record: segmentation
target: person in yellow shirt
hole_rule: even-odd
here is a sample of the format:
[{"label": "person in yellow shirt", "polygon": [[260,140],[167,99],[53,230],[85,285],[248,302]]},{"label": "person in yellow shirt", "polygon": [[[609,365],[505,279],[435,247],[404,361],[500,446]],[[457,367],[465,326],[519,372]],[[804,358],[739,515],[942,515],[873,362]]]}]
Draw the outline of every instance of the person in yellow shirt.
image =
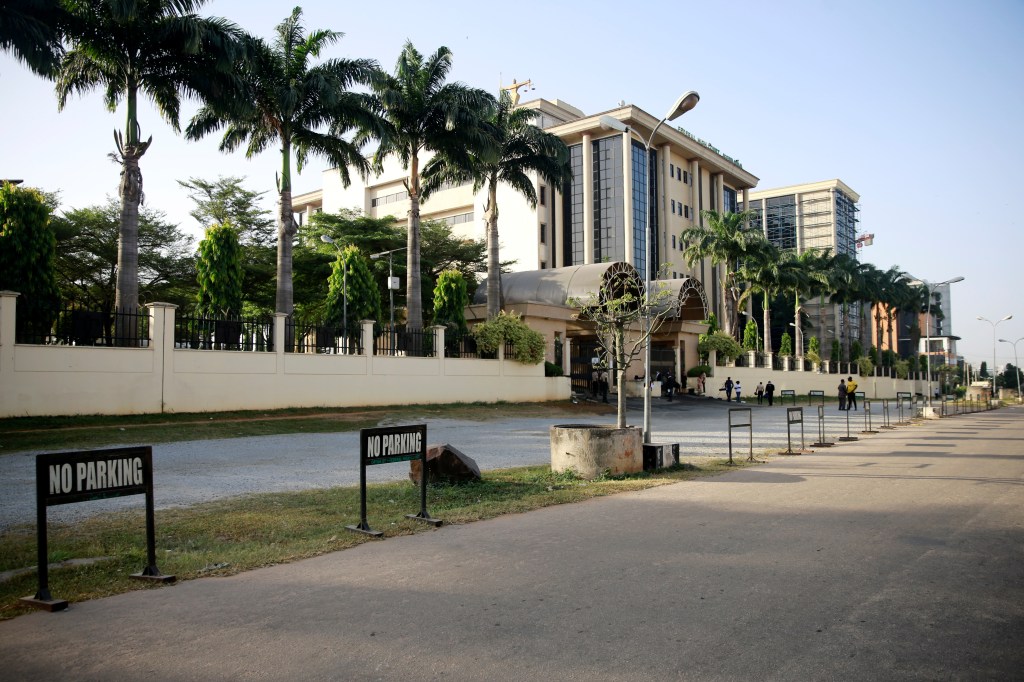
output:
[{"label": "person in yellow shirt", "polygon": [[857,385],[852,376],[848,377],[846,386],[847,390],[847,402],[846,409],[849,410],[851,406],[857,412],[856,394]]}]

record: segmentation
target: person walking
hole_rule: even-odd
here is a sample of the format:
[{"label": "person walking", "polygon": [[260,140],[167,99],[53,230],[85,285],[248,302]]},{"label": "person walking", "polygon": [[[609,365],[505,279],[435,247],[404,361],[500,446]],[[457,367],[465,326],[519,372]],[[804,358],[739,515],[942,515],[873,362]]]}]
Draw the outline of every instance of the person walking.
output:
[{"label": "person walking", "polygon": [[847,409],[847,387],[845,382],[842,378],[837,388],[839,405],[838,409],[842,411]]},{"label": "person walking", "polygon": [[608,377],[608,372],[604,369],[600,369],[598,376],[598,389],[602,396],[604,403],[608,403],[609,382]]},{"label": "person walking", "polygon": [[735,394],[736,402],[741,402],[741,385],[740,380],[737,380],[734,385]]},{"label": "person walking", "polygon": [[699,378],[698,389],[699,394],[704,395],[705,391],[706,373],[702,371]]},{"label": "person walking", "polygon": [[763,404],[764,384],[760,381],[755,389],[755,395],[757,399],[757,404]]},{"label": "person walking", "polygon": [[847,392],[847,404],[846,409],[849,410],[851,406],[857,412],[856,394],[857,384],[851,375],[847,380],[846,384]]},{"label": "person walking", "polygon": [[732,398],[732,392],[734,384],[731,377],[727,377],[727,378],[724,384],[724,388],[726,396],[727,401],[731,402]]},{"label": "person walking", "polygon": [[773,383],[770,378],[768,382],[764,388],[764,395],[767,400],[769,406],[773,406],[773,399],[775,388]]}]

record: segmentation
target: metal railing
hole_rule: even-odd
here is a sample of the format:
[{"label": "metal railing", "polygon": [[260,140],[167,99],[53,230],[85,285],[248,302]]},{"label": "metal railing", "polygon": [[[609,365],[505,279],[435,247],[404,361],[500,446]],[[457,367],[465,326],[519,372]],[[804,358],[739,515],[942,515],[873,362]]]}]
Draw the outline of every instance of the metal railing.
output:
[{"label": "metal railing", "polygon": [[181,314],[175,316],[174,333],[174,344],[177,349],[249,351],[249,352],[273,352],[273,331],[274,321],[272,317],[236,317]]},{"label": "metal railing", "polygon": [[410,328],[404,325],[391,326],[374,324],[374,354],[410,357],[436,357],[436,350],[434,346],[434,332],[428,329]]},{"label": "metal railing", "polygon": [[100,311],[88,309],[73,303],[66,303],[55,310],[42,311],[26,310],[27,306],[19,298],[15,327],[15,342],[21,344],[43,345],[148,347],[150,340],[148,311],[141,308],[125,308]]},{"label": "metal railing", "polygon": [[297,320],[287,320],[285,352],[304,353],[358,355],[363,355],[361,328],[357,325],[346,330],[342,324],[327,324],[321,321]]}]

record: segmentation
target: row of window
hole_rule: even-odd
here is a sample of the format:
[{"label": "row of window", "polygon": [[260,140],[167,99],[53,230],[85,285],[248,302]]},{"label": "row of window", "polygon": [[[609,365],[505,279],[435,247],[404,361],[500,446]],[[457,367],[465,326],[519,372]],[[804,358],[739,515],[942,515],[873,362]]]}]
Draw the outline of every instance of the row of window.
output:
[{"label": "row of window", "polygon": [[691,185],[691,177],[688,171],[684,170],[681,166],[675,166],[675,164],[670,163],[670,177],[677,179],[687,185]]},{"label": "row of window", "polygon": [[384,205],[409,199],[409,192],[404,190],[403,191],[376,197],[371,200],[371,207],[376,207],[380,205]]},{"label": "row of window", "polygon": [[472,222],[474,217],[473,212],[466,213],[447,217],[443,220],[449,225],[454,225]]},{"label": "row of window", "polygon": [[674,199],[672,199],[670,205],[670,213],[681,216],[685,218],[690,218],[692,213],[692,212],[689,206],[680,201],[678,202]]}]

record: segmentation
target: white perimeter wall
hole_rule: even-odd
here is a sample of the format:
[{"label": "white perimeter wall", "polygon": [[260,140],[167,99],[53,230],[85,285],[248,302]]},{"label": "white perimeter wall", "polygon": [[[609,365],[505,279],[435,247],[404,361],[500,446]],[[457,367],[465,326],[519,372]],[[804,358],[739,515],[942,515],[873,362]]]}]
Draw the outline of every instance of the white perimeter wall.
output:
[{"label": "white perimeter wall", "polygon": [[[504,359],[501,351],[497,360],[288,353],[284,353],[284,315],[276,317],[274,352],[215,351],[173,348],[175,306],[159,303],[149,305],[151,342],[148,348],[45,346],[15,344],[15,294],[0,291],[0,417],[94,414],[118,414],[264,409],[295,407],[341,407],[468,402],[535,402],[568,399],[571,393],[568,377],[545,377],[543,364],[527,365]],[[372,348],[372,322],[363,326],[364,348]],[[443,348],[443,329],[435,328],[435,348]]]}]

